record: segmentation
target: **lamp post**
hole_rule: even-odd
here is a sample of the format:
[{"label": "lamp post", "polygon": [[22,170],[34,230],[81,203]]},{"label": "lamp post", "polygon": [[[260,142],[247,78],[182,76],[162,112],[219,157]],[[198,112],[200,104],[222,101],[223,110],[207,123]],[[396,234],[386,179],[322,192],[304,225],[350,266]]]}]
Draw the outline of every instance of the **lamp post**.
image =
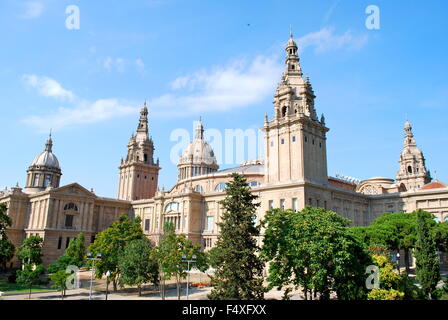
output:
[{"label": "lamp post", "polygon": [[111,271],[107,271],[106,276],[106,296],[105,300],[108,300],[108,292],[109,278],[111,273],[109,272]]},{"label": "lamp post", "polygon": [[186,262],[187,264],[187,290],[186,288],[187,301],[189,298],[189,275],[190,269],[189,264],[192,263],[196,262],[197,258],[196,255],[193,255],[191,259],[187,259],[187,257],[184,253],[184,255],[182,255],[182,262]]},{"label": "lamp post", "polygon": [[90,252],[88,252],[87,255],[87,260],[93,261],[92,266],[90,283],[89,300],[93,299],[92,298],[92,291],[93,275],[95,268],[94,261],[99,261],[103,258],[102,257],[101,253],[98,253],[94,258]]},{"label": "lamp post", "polygon": [[397,267],[399,274],[401,274],[400,269],[400,254],[398,251],[396,255],[397,263]]}]

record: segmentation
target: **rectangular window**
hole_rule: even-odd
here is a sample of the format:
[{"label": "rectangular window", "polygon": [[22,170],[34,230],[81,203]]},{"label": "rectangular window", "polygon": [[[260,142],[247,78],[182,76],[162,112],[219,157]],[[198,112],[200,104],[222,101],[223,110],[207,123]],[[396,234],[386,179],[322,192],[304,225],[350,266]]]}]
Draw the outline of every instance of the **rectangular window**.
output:
[{"label": "rectangular window", "polygon": [[150,221],[149,219],[145,219],[145,231],[148,231],[149,233],[150,227]]},{"label": "rectangular window", "polygon": [[66,244],[65,248],[68,248],[70,242],[70,238],[68,237],[67,236],[66,243]]},{"label": "rectangular window", "polygon": [[316,207],[319,207],[320,205],[320,200],[316,200]]},{"label": "rectangular window", "polygon": [[62,237],[59,237],[58,242],[58,249],[61,249],[62,243]]},{"label": "rectangular window", "polygon": [[38,183],[39,179],[39,174],[35,174],[34,179],[33,187],[34,186],[38,186],[39,182]]},{"label": "rectangular window", "polygon": [[94,236],[93,234],[91,237],[90,243],[94,243],[94,242],[96,238],[95,234]]},{"label": "rectangular window", "polygon": [[51,180],[52,176],[50,175],[45,175],[44,186],[45,187],[47,187],[51,184],[52,180],[51,182],[52,178]]},{"label": "rectangular window", "polygon": [[281,143],[283,146],[284,142],[284,139],[281,139]]},{"label": "rectangular window", "polygon": [[207,229],[208,231],[212,231],[214,228],[214,216],[207,216]]},{"label": "rectangular window", "polygon": [[297,198],[293,198],[292,200],[292,204],[293,204],[292,208],[294,211],[298,211],[298,202]]},{"label": "rectangular window", "polygon": [[312,206],[312,198],[309,198],[308,201],[308,205],[311,206]]},{"label": "rectangular window", "polygon": [[269,210],[272,210],[273,208],[273,200],[269,200]]},{"label": "rectangular window", "polygon": [[285,201],[286,200],[282,199],[280,201],[280,207],[283,211],[285,208]]},{"label": "rectangular window", "polygon": [[295,142],[296,141],[296,137],[294,135],[292,138],[292,142]]},{"label": "rectangular window", "polygon": [[65,222],[65,227],[68,228],[72,228],[73,226],[73,220],[74,216],[72,215],[66,215]]}]

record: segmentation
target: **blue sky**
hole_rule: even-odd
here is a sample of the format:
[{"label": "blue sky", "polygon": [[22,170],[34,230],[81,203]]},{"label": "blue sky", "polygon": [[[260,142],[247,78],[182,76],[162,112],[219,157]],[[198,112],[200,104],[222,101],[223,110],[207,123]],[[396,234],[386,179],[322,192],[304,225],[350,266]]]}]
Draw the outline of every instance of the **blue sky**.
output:
[{"label": "blue sky", "polygon": [[[176,141],[169,141],[173,130],[181,128],[191,131],[193,121],[202,116],[205,127],[221,130],[257,128],[262,126],[265,112],[272,118],[274,90],[283,70],[284,48],[291,24],[298,44],[303,71],[309,73],[317,98],[316,107],[318,113],[324,113],[328,128],[328,166],[330,175],[341,174],[363,179],[375,176],[395,177],[403,141],[403,126],[406,116],[412,122],[417,142],[427,160],[427,166],[441,181],[448,182],[446,163],[448,137],[446,133],[448,110],[447,50],[448,4],[445,0],[418,1],[342,0],[299,1],[237,0],[135,0],[131,1],[45,0],[12,1],[4,0],[0,3],[0,94],[1,126],[0,186],[24,185],[27,168],[35,156],[42,151],[49,129],[53,129],[54,153],[58,156],[63,172],[62,184],[77,182],[103,196],[115,197],[117,192],[118,166],[121,157],[125,156],[128,139],[137,126],[139,108],[147,98],[150,108],[150,129],[161,164],[160,185],[170,189],[177,179],[176,165],[169,158]],[[365,8],[376,4],[380,10],[380,30],[367,30]],[[66,8],[76,4],[80,10],[80,30],[66,29]],[[232,167],[239,163],[224,163],[221,167]]]}]

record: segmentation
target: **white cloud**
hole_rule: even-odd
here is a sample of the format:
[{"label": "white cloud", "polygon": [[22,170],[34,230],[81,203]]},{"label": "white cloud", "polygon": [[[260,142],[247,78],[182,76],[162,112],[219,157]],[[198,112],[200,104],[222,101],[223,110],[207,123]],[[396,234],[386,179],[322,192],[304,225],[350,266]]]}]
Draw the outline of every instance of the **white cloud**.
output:
[{"label": "white cloud", "polygon": [[143,72],[145,69],[145,65],[142,59],[141,58],[137,58],[135,61],[135,65],[136,65],[138,70],[141,72]]},{"label": "white cloud", "polygon": [[23,119],[23,122],[34,127],[41,132],[46,132],[50,128],[57,130],[67,127],[99,122],[111,118],[137,113],[139,108],[130,106],[135,104],[129,103],[125,101],[113,98],[107,99],[99,99],[93,102],[78,98],[72,92],[65,89],[55,80],[47,77],[41,77],[34,75],[24,75],[23,78],[26,84],[37,90],[38,94],[47,97],[56,98],[64,101],[68,103],[69,107],[59,107],[56,112],[44,115],[33,115]]},{"label": "white cloud", "polygon": [[40,17],[43,13],[44,7],[43,3],[38,1],[27,1],[20,4],[21,8],[22,6],[23,11],[20,15],[21,18],[27,19],[31,19]]},{"label": "white cloud", "polygon": [[226,66],[222,66],[216,67],[210,70],[202,70],[189,75],[177,78],[171,84],[172,92],[163,95],[156,98],[151,101],[155,113],[161,115],[180,116],[207,111],[226,111],[236,108],[249,106],[259,102],[271,95],[275,87],[276,82],[280,79],[282,67],[274,57],[257,56],[252,62],[248,63],[247,60],[238,60],[233,62]]},{"label": "white cloud", "polygon": [[130,104],[120,100],[111,98],[113,99],[100,99],[93,102],[83,101],[78,103],[71,108],[63,107],[59,108],[55,113],[41,116],[35,115],[23,119],[23,122],[34,127],[41,132],[46,132],[50,128],[56,131],[68,127],[86,124],[94,123],[117,117],[137,113],[139,108],[130,106]]},{"label": "white cloud", "polygon": [[123,72],[126,71],[127,61],[126,59],[120,57],[114,58],[108,56],[108,57],[105,58],[101,60],[101,63],[104,68],[110,71],[115,69],[119,72]]},{"label": "white cloud", "polygon": [[298,39],[298,43],[302,50],[307,47],[315,47],[315,51],[319,53],[343,48],[349,50],[358,50],[364,46],[368,42],[368,37],[366,34],[362,35],[354,35],[351,30],[347,30],[345,33],[338,35],[334,33],[334,28],[326,27],[318,31],[310,33]]},{"label": "white cloud", "polygon": [[38,93],[43,96],[50,97],[62,100],[72,100],[76,97],[72,92],[63,88],[58,82],[53,79],[46,77],[40,77],[36,75],[23,75],[23,80],[27,85],[37,89]]}]

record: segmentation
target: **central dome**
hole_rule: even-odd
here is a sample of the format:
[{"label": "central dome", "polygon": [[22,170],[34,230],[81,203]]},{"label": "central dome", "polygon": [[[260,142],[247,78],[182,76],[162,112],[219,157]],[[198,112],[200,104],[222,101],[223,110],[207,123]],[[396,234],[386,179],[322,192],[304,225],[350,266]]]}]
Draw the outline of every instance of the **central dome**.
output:
[{"label": "central dome", "polygon": [[52,141],[51,136],[50,136],[46,143],[45,148],[45,149],[42,153],[35,157],[33,161],[30,166],[32,167],[36,166],[37,167],[44,167],[49,168],[60,169],[60,167],[59,162],[57,158],[52,152],[52,148],[53,144]]},{"label": "central dome", "polygon": [[217,171],[219,167],[212,147],[205,141],[203,136],[204,130],[201,122],[199,121],[196,126],[195,138],[184,151],[182,156],[179,160],[178,167],[179,171],[178,180],[182,180],[196,176],[208,174]]},{"label": "central dome", "polygon": [[180,160],[179,164],[192,164],[190,163],[197,164],[216,165],[217,163],[212,147],[205,141],[201,139],[196,139],[189,144],[189,145],[185,150]]}]

